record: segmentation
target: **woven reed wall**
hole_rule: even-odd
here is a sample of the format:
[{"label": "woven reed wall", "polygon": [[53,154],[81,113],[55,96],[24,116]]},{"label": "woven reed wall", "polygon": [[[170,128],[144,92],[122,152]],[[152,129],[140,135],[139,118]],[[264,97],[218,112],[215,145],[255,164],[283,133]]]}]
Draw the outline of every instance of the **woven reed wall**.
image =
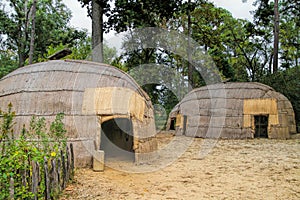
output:
[{"label": "woven reed wall", "polygon": [[[86,96],[91,89],[94,93],[90,98],[101,104],[106,105],[113,101],[106,95],[102,95],[114,88],[118,88],[119,91],[124,91],[118,94],[134,94],[129,102],[125,102],[130,104],[123,107],[128,109],[128,118],[132,119],[134,128],[135,144],[136,151],[142,153],[151,151],[157,147],[156,143],[151,140],[151,143],[139,142],[146,136],[151,136],[155,135],[155,127],[153,109],[150,99],[147,95],[130,76],[118,69],[107,65],[85,61],[57,60],[32,65],[21,68],[0,79],[0,108],[5,109],[10,101],[13,105],[13,108],[16,112],[16,121],[15,130],[20,130],[24,123],[28,127],[32,115],[43,117],[48,121],[53,121],[57,113],[63,112],[65,116],[64,122],[67,128],[69,141],[74,142],[75,162],[76,166],[82,166],[91,165],[92,154],[95,149],[95,142],[98,149],[100,144],[101,122],[101,113],[96,111],[91,113],[83,112],[84,100],[88,103],[89,96]],[[114,111],[118,109],[112,109],[106,113],[106,117],[117,115]],[[141,107],[134,109],[133,105],[138,101]],[[99,104],[97,108],[102,107]],[[122,96],[117,97],[122,99]]]},{"label": "woven reed wall", "polygon": [[[229,83],[223,84],[219,84],[211,85],[195,89],[185,96],[181,101],[170,113],[167,128],[170,126],[170,119],[176,117],[176,114],[187,115],[187,126],[186,135],[193,137],[216,138],[253,138],[255,129],[254,124],[254,116],[262,114],[268,115],[269,119],[269,126],[268,128],[269,138],[289,138],[291,134],[296,132],[295,120],[292,106],[287,98],[270,87],[260,83]],[[182,126],[177,126],[176,131],[179,135],[183,133]]]}]

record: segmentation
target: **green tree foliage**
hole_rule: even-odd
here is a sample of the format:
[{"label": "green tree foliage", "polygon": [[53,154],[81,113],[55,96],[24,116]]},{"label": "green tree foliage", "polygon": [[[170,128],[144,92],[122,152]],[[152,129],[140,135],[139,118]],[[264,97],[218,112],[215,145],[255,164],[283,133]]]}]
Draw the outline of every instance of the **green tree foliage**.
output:
[{"label": "green tree foliage", "polygon": [[[250,35],[246,27],[247,23],[241,20],[234,19],[231,14],[231,13],[224,9],[215,7],[213,4],[206,1],[197,1],[196,4],[191,4],[193,9],[190,13],[191,26],[190,35],[193,40],[197,42],[199,46],[199,51],[203,50],[208,53],[219,70],[221,75],[225,79],[229,79],[232,81],[244,81],[248,80],[247,69],[243,60],[247,60],[251,53],[244,49],[247,42],[249,44]],[[181,13],[177,14],[175,18],[166,23],[166,27],[171,29],[182,30],[188,36],[188,16],[184,9]],[[202,78],[194,71],[195,86],[199,87],[205,84]],[[242,38],[244,45],[240,43]],[[186,63],[182,66],[186,69]],[[210,66],[202,66],[204,68]],[[239,52],[244,51],[244,54]]]},{"label": "green tree foliage", "polygon": [[[71,16],[70,10],[62,3],[62,0],[41,0],[37,2],[35,21],[37,25],[35,28],[35,38],[34,42],[35,50],[33,57],[33,61],[35,62],[45,54],[49,45],[57,45],[61,43],[66,44],[71,44],[76,39],[82,37],[82,32],[67,26]],[[18,55],[18,67],[24,66],[29,56],[29,51],[32,16],[31,17],[32,0],[5,0],[0,3],[0,33],[2,37],[3,41],[2,49],[11,51]]]},{"label": "green tree foliage", "polygon": [[233,72],[229,63],[229,59],[226,54],[228,38],[224,35],[224,31],[228,30],[229,22],[232,18],[231,14],[227,11],[221,8],[217,8],[211,3],[205,3],[198,4],[195,9],[191,12],[192,26],[192,38],[197,41],[199,45],[203,46],[205,51],[207,51],[214,61],[217,67],[224,77],[233,79]]},{"label": "green tree foliage", "polygon": [[126,31],[133,28],[150,27],[154,27],[160,25],[162,21],[168,20],[174,16],[174,13],[178,12],[183,1],[173,0],[141,0],[116,0],[114,8],[112,10],[107,23],[107,27],[114,30],[119,33],[120,32]]},{"label": "green tree foliage", "polygon": [[[296,0],[279,0],[279,28],[280,26],[279,35],[279,42],[280,46],[279,51],[279,62],[280,64],[279,69],[289,68],[294,67],[299,65],[299,60],[300,52],[299,54],[300,36],[300,17],[300,3]],[[268,46],[268,51],[269,62],[272,63],[274,58],[273,51],[272,40],[273,42],[274,16],[274,0],[264,0],[262,1],[256,1],[255,4],[257,6],[257,10],[254,11],[254,19],[255,29],[259,31],[263,40],[264,45]],[[271,71],[271,69],[268,70]]]},{"label": "green tree foliage", "polygon": [[299,66],[297,67],[291,68],[284,71],[279,71],[273,74],[267,75],[260,81],[272,87],[277,91],[285,95],[291,102],[293,106],[295,114],[296,121],[298,128],[298,132],[300,129],[300,77],[300,68]]},{"label": "green tree foliage", "polygon": [[[158,27],[175,16],[175,13],[179,12],[183,1],[168,0],[164,1],[159,0],[155,1],[145,1],[137,0],[139,1],[127,0],[126,1],[120,0],[116,0],[113,8],[108,17],[105,27],[118,33],[123,32],[137,28],[150,27]],[[162,51],[158,52],[160,48],[154,48],[155,44],[151,47],[145,49],[140,41],[147,41],[147,36],[152,37],[151,33],[130,35],[129,32],[127,41],[125,41],[124,45],[125,54],[121,55],[121,61],[114,63],[120,66],[124,69],[129,70],[142,64],[155,63],[159,63],[159,58],[162,54]],[[158,81],[153,83],[140,76],[137,77],[131,74],[141,84],[143,88],[150,96],[153,104],[161,105],[164,103],[161,100],[163,93],[166,89],[159,86],[162,82]],[[145,73],[153,74],[160,73],[155,69],[148,68],[150,71]],[[172,104],[173,105],[178,102],[178,100]],[[135,69],[130,72],[134,73]],[[120,65],[123,61],[124,65]],[[133,38],[136,41],[132,41]],[[150,79],[152,77],[146,77]]]},{"label": "green tree foliage", "polygon": [[7,50],[0,50],[0,78],[1,78],[12,71],[16,69],[17,69],[18,65],[16,56],[13,51]]},{"label": "green tree foliage", "polygon": [[[86,33],[85,37],[79,38],[81,39],[74,40],[72,45],[71,46],[67,45],[63,45],[62,43],[56,46],[52,45],[48,47],[47,53],[43,56],[46,57],[38,61],[44,61],[48,59],[44,59],[63,49],[68,48],[72,51],[72,53],[61,59],[65,59],[86,60],[91,60],[92,49],[91,48],[91,37]],[[106,41],[104,41],[103,49],[104,49],[104,63],[109,64],[111,64],[118,63],[114,60],[117,59],[117,51],[115,47],[109,47]]]},{"label": "green tree foliage", "polygon": [[280,38],[281,50],[280,48],[281,59],[282,65],[281,63],[282,68],[287,68],[298,67],[300,63],[299,64],[300,56],[300,5],[299,1],[295,0],[286,0],[281,2],[280,7],[281,18],[280,31]]}]

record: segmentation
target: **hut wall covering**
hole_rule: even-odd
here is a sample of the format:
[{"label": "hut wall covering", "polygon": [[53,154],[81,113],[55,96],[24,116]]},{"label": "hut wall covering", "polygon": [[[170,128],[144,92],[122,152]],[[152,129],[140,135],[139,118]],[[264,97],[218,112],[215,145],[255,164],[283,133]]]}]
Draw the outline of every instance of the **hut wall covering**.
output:
[{"label": "hut wall covering", "polygon": [[150,99],[147,95],[130,76],[118,69],[107,65],[85,61],[78,61],[68,60],[64,61],[51,61],[27,66],[19,69],[0,79],[0,108],[5,108],[11,102],[16,113],[16,121],[15,130],[21,130],[24,123],[28,128],[31,116],[45,117],[47,122],[53,121],[57,113],[65,113],[64,121],[68,134],[68,141],[74,143],[75,159],[76,166],[90,166],[92,161],[92,155],[94,151],[99,149],[101,140],[101,125],[106,121],[116,118],[125,118],[132,121],[134,142],[133,146],[136,162],[144,162],[148,159],[147,154],[156,149],[157,145],[154,139],[155,133],[155,127],[153,109]]},{"label": "hut wall covering", "polygon": [[[292,106],[287,98],[270,87],[260,83],[218,83],[220,84],[211,85],[195,89],[185,96],[175,107],[171,112],[168,120],[167,129],[176,128],[176,133],[180,135],[184,134],[188,136],[208,138],[255,138],[259,127],[265,126],[268,138],[289,138],[291,134],[296,133],[296,129],[294,113]],[[265,117],[266,121],[265,124],[258,124],[257,120]],[[176,121],[176,126],[171,128],[172,120]],[[184,116],[186,116],[186,124],[183,123]]]}]

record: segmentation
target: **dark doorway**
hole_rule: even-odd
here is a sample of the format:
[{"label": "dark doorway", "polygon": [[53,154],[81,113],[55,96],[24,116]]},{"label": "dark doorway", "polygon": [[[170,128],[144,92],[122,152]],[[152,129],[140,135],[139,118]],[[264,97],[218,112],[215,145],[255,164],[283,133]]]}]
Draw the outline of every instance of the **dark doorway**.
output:
[{"label": "dark doorway", "polygon": [[171,130],[175,130],[176,118],[171,118],[170,129]]},{"label": "dark doorway", "polygon": [[133,140],[133,129],[131,120],[126,118],[115,118],[117,119],[112,119],[105,122],[101,124],[101,138],[100,149],[105,151],[105,158],[130,161],[134,161]]},{"label": "dark doorway", "polygon": [[257,138],[268,138],[268,116],[264,115],[256,115],[258,116],[254,116],[255,128],[255,133],[254,137]]},{"label": "dark doorway", "polygon": [[183,117],[183,135],[186,135],[187,121],[187,117],[185,114]]}]

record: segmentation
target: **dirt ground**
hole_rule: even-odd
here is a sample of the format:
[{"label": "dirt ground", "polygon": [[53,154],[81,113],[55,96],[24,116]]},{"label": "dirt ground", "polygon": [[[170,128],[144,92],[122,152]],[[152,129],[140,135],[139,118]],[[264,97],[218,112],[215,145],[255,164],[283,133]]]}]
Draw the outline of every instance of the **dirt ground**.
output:
[{"label": "dirt ground", "polygon": [[[164,162],[158,161],[151,166],[155,166],[159,169],[153,172],[135,173],[128,173],[121,169],[123,165],[122,161],[113,163],[120,169],[106,167],[104,172],[93,172],[92,169],[78,169],[76,170],[74,183],[70,184],[62,196],[60,200],[70,199],[83,200],[96,199],[217,199],[300,199],[300,139],[286,140],[255,139],[247,140],[210,140],[207,144],[207,140],[197,138],[193,140],[184,153],[170,165],[164,167],[158,164]],[[168,134],[158,136],[160,148],[162,148],[171,141],[186,141],[190,139],[183,136],[172,136]],[[167,150],[159,159],[172,154],[180,149],[180,145],[175,145]],[[206,155],[201,148],[215,143],[214,148]],[[127,163],[126,168],[136,165]],[[199,152],[203,156],[199,156]]]}]

